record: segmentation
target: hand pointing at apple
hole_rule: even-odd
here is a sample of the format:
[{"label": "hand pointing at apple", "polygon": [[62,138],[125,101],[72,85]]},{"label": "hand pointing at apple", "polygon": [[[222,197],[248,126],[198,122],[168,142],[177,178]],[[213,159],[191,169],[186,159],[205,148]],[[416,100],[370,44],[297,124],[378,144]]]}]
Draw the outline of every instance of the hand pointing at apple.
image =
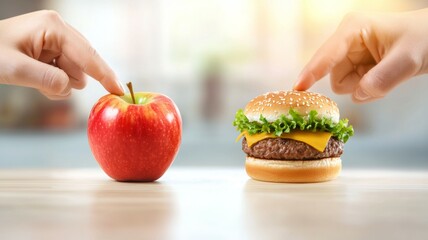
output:
[{"label": "hand pointing at apple", "polygon": [[61,99],[69,97],[72,89],[83,89],[86,85],[86,74],[99,81],[108,92],[122,96],[124,91],[112,70],[97,53],[83,36],[71,26],[66,23],[56,12],[43,10],[7,19],[0,21],[0,65],[2,69],[0,73],[0,84],[18,85],[37,89],[51,99]]}]

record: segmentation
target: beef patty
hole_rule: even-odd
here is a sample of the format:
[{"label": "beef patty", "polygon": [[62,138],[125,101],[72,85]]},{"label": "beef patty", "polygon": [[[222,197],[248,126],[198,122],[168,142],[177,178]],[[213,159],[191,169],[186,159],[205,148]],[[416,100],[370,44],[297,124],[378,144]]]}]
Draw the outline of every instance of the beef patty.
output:
[{"label": "beef patty", "polygon": [[242,149],[248,156],[261,159],[284,160],[301,160],[310,159],[312,160],[325,158],[340,157],[343,152],[344,143],[339,140],[335,138],[331,137],[326,147],[323,152],[320,152],[311,146],[303,142],[290,139],[276,138],[271,138],[262,140],[252,145],[252,147],[248,147],[247,143],[246,138],[243,139],[242,144]]}]

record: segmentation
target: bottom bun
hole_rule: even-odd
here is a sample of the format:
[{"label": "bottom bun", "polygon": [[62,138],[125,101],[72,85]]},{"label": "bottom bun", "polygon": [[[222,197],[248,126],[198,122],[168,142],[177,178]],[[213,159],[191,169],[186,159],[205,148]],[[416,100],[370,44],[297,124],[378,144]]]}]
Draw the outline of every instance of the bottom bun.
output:
[{"label": "bottom bun", "polygon": [[341,171],[341,158],[327,158],[315,160],[297,160],[293,161],[260,159],[246,156],[246,171],[249,176],[256,180],[272,182],[304,183],[313,182],[321,182],[335,179]]}]

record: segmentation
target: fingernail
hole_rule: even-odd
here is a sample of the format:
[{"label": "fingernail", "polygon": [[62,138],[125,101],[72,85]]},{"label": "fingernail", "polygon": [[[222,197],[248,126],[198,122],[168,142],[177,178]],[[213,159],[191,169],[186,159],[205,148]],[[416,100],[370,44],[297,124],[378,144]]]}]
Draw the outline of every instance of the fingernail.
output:
[{"label": "fingernail", "polygon": [[123,94],[125,93],[125,91],[124,87],[120,81],[118,81],[118,82]]},{"label": "fingernail", "polygon": [[301,75],[298,76],[298,77],[294,82],[292,86],[293,90],[296,90],[297,89],[299,84],[300,84]]},{"label": "fingernail", "polygon": [[292,90],[297,90],[298,88],[298,82],[295,82],[292,87]]},{"label": "fingernail", "polygon": [[367,100],[367,99],[371,98],[360,86],[355,92],[355,98],[361,101]]}]

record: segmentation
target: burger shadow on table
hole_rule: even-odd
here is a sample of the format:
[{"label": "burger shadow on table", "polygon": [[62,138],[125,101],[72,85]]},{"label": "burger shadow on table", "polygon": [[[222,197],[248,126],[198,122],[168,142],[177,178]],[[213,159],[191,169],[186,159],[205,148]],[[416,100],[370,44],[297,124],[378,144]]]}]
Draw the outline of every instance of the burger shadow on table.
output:
[{"label": "burger shadow on table", "polygon": [[[249,230],[249,239],[311,239],[315,237],[317,239],[337,239],[337,233],[328,228],[332,225],[343,226],[343,221],[347,215],[347,206],[346,202],[336,202],[327,200],[337,191],[338,186],[335,181],[318,183],[277,183],[265,182],[249,179],[244,186],[243,195],[243,216],[245,228]],[[346,235],[348,231],[342,228],[343,232],[342,236]]]},{"label": "burger shadow on table", "polygon": [[171,187],[162,183],[157,182],[145,183],[127,183],[112,181],[100,184],[94,194],[94,201],[90,211],[91,228],[96,239],[131,239],[136,237],[139,239],[171,239],[174,223],[177,213],[177,204],[175,195]]}]

